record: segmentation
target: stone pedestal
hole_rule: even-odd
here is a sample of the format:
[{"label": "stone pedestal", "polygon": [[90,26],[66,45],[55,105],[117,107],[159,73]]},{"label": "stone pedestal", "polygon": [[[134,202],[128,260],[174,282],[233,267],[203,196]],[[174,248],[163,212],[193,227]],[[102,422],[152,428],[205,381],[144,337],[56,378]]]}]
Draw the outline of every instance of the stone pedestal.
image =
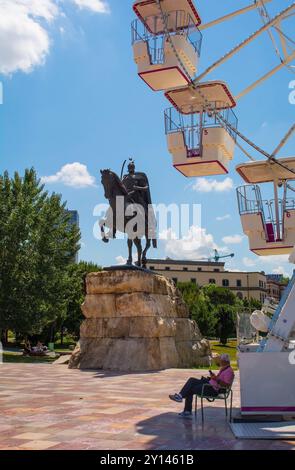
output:
[{"label": "stone pedestal", "polygon": [[82,309],[85,319],[81,326],[79,343],[73,353],[69,364],[69,368],[101,369],[127,371],[148,371],[169,368],[184,368],[210,364],[210,347],[208,341],[202,338],[199,329],[195,322],[189,319],[189,312],[174,284],[163,276],[139,270],[122,270],[121,269],[88,274],[86,280],[86,297]]}]

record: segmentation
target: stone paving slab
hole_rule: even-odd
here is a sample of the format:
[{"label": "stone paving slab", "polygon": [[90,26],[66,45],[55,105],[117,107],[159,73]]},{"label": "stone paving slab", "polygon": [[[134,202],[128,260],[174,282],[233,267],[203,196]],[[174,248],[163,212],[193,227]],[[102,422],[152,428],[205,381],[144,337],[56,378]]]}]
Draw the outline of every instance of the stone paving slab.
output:
[{"label": "stone paving slab", "polygon": [[[64,366],[55,367],[49,364],[0,364],[0,450],[7,450],[130,450],[134,449],[153,450],[169,450],[266,449],[295,450],[295,441],[252,440],[248,441],[235,439],[225,418],[225,414],[221,402],[208,405],[205,410],[205,424],[203,429],[200,420],[181,420],[177,415],[182,406],[168,400],[168,394],[179,390],[185,381],[191,376],[200,377],[204,374],[204,370],[181,370],[171,369],[157,372],[128,374],[111,372],[71,370]],[[239,404],[239,380],[237,376],[234,386],[234,408],[238,412]]]}]

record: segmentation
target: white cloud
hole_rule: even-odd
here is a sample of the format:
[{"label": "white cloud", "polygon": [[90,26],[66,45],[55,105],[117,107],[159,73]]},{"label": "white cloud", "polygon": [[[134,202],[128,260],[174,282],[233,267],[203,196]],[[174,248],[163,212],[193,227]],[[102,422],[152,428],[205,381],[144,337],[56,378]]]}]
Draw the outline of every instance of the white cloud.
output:
[{"label": "white cloud", "polygon": [[243,240],[244,237],[240,235],[229,235],[231,236],[226,236],[222,238],[222,241],[227,244],[240,244]]},{"label": "white cloud", "polygon": [[289,255],[274,255],[272,256],[265,256],[260,258],[260,259],[263,263],[272,264],[284,263],[288,262]]},{"label": "white cloud", "polygon": [[16,71],[30,72],[34,67],[44,63],[45,58],[49,51],[50,43],[49,37],[45,28],[40,24],[40,20],[47,22],[52,21],[58,14],[58,9],[55,3],[51,0],[0,0],[0,73],[5,74],[9,74]]},{"label": "white cloud", "polygon": [[272,272],[274,274],[281,274],[285,277],[287,277],[291,274],[287,272],[283,266],[278,266],[278,267],[273,269]]},{"label": "white cloud", "polygon": [[221,216],[216,217],[217,222],[218,221],[222,221],[226,220],[231,219],[231,215],[229,214],[225,214],[227,215]]},{"label": "white cloud", "polygon": [[[51,43],[49,36],[49,28],[51,23],[58,17],[63,15],[61,8],[62,3],[67,0],[0,0],[0,73],[6,75],[19,71],[27,73],[31,72],[34,68],[43,64],[49,52]],[[79,9],[86,8],[96,13],[106,13],[110,11],[107,2],[100,0],[71,0]]]},{"label": "white cloud", "polygon": [[255,268],[256,271],[263,271],[267,273],[279,274],[283,274],[288,277],[292,271],[292,265],[288,261],[288,255],[278,255],[274,256],[258,256],[254,259],[246,257],[242,258],[243,265],[250,269]]},{"label": "white cloud", "polygon": [[176,235],[173,231],[172,229],[166,229],[159,233],[159,239],[162,240],[177,240],[177,236]]},{"label": "white cloud", "polygon": [[236,273],[241,272],[245,273],[248,271],[244,270],[235,268],[234,269],[232,268],[228,270],[231,272],[238,272]]},{"label": "white cloud", "polygon": [[107,2],[103,0],[71,0],[81,9],[85,8],[92,11],[96,13],[108,13],[111,11]]},{"label": "white cloud", "polygon": [[234,188],[233,181],[231,178],[227,177],[222,181],[218,181],[215,179],[197,178],[195,183],[192,187],[193,190],[199,192],[220,192],[229,191]]},{"label": "white cloud", "polygon": [[89,174],[87,166],[78,162],[73,163],[64,165],[55,175],[41,177],[41,183],[51,184],[56,183],[62,183],[68,186],[79,188],[87,187],[95,185],[95,178]]},{"label": "white cloud", "polygon": [[118,256],[115,258],[117,263],[117,265],[125,265],[127,261],[127,258],[124,258],[124,257],[120,255],[121,256]]},{"label": "white cloud", "polygon": [[244,257],[242,260],[243,264],[247,267],[249,268],[253,267],[258,263],[253,259],[251,259],[247,257]]},{"label": "white cloud", "polygon": [[[211,256],[214,249],[218,249],[218,247],[214,241],[213,236],[207,233],[206,229],[194,226],[191,226],[187,235],[181,239],[177,239],[176,235],[170,230],[166,231],[166,238],[164,242],[166,255],[172,258],[188,260],[199,260],[203,258],[205,259]],[[162,233],[160,237],[162,239],[164,234]]]}]

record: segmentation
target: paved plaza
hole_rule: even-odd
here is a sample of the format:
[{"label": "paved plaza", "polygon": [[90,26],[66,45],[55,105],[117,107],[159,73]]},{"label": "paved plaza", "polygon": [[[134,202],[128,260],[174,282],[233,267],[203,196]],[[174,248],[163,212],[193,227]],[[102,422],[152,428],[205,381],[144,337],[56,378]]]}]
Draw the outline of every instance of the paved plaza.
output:
[{"label": "paved plaza", "polygon": [[[47,449],[54,450],[115,450],[142,449],[146,450],[225,449],[295,449],[295,441],[251,441],[235,439],[226,421],[222,401],[205,407],[206,419],[203,429],[200,420],[182,420],[177,415],[182,406],[168,400],[168,393],[178,391],[185,380],[190,376],[201,377],[205,371],[175,370],[167,370],[153,373],[129,374],[92,371],[69,370],[66,366],[35,364],[1,364],[0,369],[0,449],[39,450]],[[237,377],[234,388],[234,407],[237,412],[239,405],[239,382]]]}]

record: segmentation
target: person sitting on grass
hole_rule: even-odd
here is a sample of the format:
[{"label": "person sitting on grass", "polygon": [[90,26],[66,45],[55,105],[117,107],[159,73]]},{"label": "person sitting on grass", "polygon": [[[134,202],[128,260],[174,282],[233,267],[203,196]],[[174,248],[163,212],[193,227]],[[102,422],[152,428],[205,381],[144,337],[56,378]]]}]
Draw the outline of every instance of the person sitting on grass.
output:
[{"label": "person sitting on grass", "polygon": [[198,379],[194,378],[190,378],[186,383],[180,392],[173,395],[169,395],[169,398],[174,401],[180,403],[185,399],[185,404],[184,411],[179,414],[180,417],[191,418],[192,416],[192,410],[193,398],[195,394],[202,395],[203,384],[208,384],[204,390],[204,395],[208,397],[215,397],[219,394],[221,389],[226,389],[232,385],[234,378],[234,372],[230,364],[230,357],[227,353],[220,356],[220,369],[217,375],[210,370],[209,371],[210,377]]}]

